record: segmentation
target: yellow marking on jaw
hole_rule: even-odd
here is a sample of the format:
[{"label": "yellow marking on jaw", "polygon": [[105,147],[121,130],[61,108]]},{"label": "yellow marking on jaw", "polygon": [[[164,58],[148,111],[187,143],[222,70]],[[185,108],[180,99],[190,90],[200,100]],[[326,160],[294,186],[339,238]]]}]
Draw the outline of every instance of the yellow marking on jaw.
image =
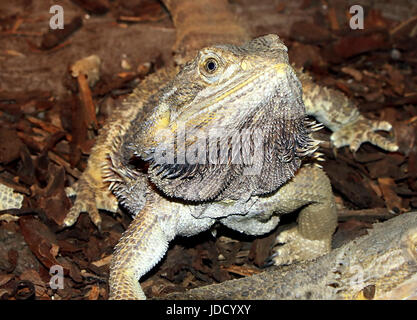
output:
[{"label": "yellow marking on jaw", "polygon": [[276,64],[271,68],[274,68],[278,74],[285,74],[286,72],[287,67],[288,69],[288,65],[284,63],[278,63],[280,64]]},{"label": "yellow marking on jaw", "polygon": [[246,71],[248,68],[248,64],[244,61],[243,61],[240,66],[242,69],[242,70]]},{"label": "yellow marking on jaw", "polygon": [[161,129],[168,127],[168,126],[170,122],[170,111],[168,110],[162,114],[162,116],[157,122],[154,127],[156,130]]},{"label": "yellow marking on jaw", "polygon": [[[170,111],[168,110],[164,112],[163,112],[161,116],[154,124],[150,129],[149,135],[146,136],[150,137],[154,137],[156,136],[158,131],[161,130],[168,128],[168,127],[170,123]],[[150,141],[146,143],[153,145],[157,142],[155,141],[151,142],[151,141]]]},{"label": "yellow marking on jaw", "polygon": [[186,122],[188,126],[193,126],[202,124],[206,124],[216,119],[216,114],[212,112],[210,112],[203,117],[201,118],[194,118]]}]

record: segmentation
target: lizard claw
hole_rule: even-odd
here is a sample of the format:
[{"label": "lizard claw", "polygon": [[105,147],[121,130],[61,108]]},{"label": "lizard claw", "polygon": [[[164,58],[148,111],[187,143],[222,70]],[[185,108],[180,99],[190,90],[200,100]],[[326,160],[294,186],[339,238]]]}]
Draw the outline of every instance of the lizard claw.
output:
[{"label": "lizard claw", "polygon": [[117,211],[118,204],[114,195],[108,190],[103,190],[99,187],[94,185],[94,183],[90,183],[83,175],[74,187],[75,188],[70,187],[66,189],[67,196],[72,196],[76,193],[76,199],[72,207],[63,222],[63,226],[68,227],[73,225],[77,220],[81,212],[87,212],[94,225],[100,230],[102,220],[100,215],[98,209],[102,209],[113,212]]},{"label": "lizard claw", "polygon": [[349,146],[349,149],[353,152],[357,151],[362,143],[369,142],[387,151],[394,152],[398,150],[398,146],[394,143],[377,133],[378,130],[389,131],[393,128],[389,122],[385,121],[370,120],[360,115],[356,120],[343,126],[332,134],[330,138],[334,146],[338,148],[345,146]]},{"label": "lizard claw", "polygon": [[331,248],[331,238],[327,239],[311,240],[304,237],[300,234],[297,227],[292,228],[281,232],[276,239],[276,244],[284,244],[273,249],[274,252],[266,262],[266,264],[279,266],[280,265],[286,265],[298,262],[312,260],[329,252]]}]

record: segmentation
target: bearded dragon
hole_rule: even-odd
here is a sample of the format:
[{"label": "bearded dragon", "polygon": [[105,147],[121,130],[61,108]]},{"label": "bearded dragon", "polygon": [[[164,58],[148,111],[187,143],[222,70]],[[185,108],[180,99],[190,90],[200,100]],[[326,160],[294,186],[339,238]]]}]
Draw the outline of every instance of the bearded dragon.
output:
[{"label": "bearded dragon", "polygon": [[348,145],[355,152],[362,142],[368,141],[390,151],[395,151],[398,147],[373,131],[392,129],[389,123],[369,120],[360,115],[354,103],[341,93],[315,84],[309,76],[293,69],[288,59],[287,48],[277,35],[268,35],[248,41],[249,35],[231,13],[225,0],[216,1],[168,0],[165,3],[177,28],[176,59],[180,66],[164,68],[147,77],[113,114],[101,130],[91,154],[85,171],[75,187],[77,198],[64,223],[67,227],[74,223],[81,212],[87,212],[98,227],[101,221],[97,208],[115,212],[119,204],[133,216],[133,220],[116,246],[110,268],[110,299],[146,299],[138,280],[160,261],[167,250],[169,242],[178,235],[189,236],[200,233],[218,223],[247,234],[256,235],[267,233],[276,227],[282,214],[299,211],[297,226],[280,234],[277,241],[285,244],[276,250],[273,260],[278,265],[313,259],[330,251],[331,238],[337,222],[335,205],[329,180],[319,167],[303,163],[303,159],[315,157],[318,144],[310,135],[319,126],[306,123],[306,114],[314,116],[333,131],[332,142],[337,147]]}]

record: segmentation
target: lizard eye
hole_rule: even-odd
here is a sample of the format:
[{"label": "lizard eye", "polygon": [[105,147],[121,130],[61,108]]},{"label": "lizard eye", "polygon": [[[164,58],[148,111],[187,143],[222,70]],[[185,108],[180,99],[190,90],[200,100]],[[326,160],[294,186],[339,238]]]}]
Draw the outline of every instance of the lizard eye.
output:
[{"label": "lizard eye", "polygon": [[208,58],[205,62],[204,64],[204,68],[207,73],[211,74],[215,73],[218,68],[218,63],[216,59],[212,58]]}]

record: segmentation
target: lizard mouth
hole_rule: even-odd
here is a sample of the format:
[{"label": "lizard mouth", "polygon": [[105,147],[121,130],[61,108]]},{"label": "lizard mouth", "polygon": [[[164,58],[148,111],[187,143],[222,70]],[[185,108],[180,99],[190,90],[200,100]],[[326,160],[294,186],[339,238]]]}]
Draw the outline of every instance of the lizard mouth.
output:
[{"label": "lizard mouth", "polygon": [[[219,119],[223,121],[226,117],[233,117],[233,119],[239,119],[239,115],[245,115],[253,113],[256,110],[262,109],[262,105],[267,103],[271,100],[276,100],[277,96],[284,98],[289,95],[302,97],[302,93],[297,85],[298,81],[292,68],[287,63],[278,63],[266,68],[259,68],[258,73],[256,70],[243,76],[227,81],[214,92],[212,87],[208,92],[204,91],[197,95],[191,104],[172,119],[175,127],[177,122],[185,122],[188,128],[194,126],[200,128],[208,126],[211,121],[218,126]],[[297,116],[301,112],[305,112],[303,101],[296,101],[303,106],[295,113],[293,111],[287,113],[288,116]],[[275,101],[275,106],[281,105]]]}]

